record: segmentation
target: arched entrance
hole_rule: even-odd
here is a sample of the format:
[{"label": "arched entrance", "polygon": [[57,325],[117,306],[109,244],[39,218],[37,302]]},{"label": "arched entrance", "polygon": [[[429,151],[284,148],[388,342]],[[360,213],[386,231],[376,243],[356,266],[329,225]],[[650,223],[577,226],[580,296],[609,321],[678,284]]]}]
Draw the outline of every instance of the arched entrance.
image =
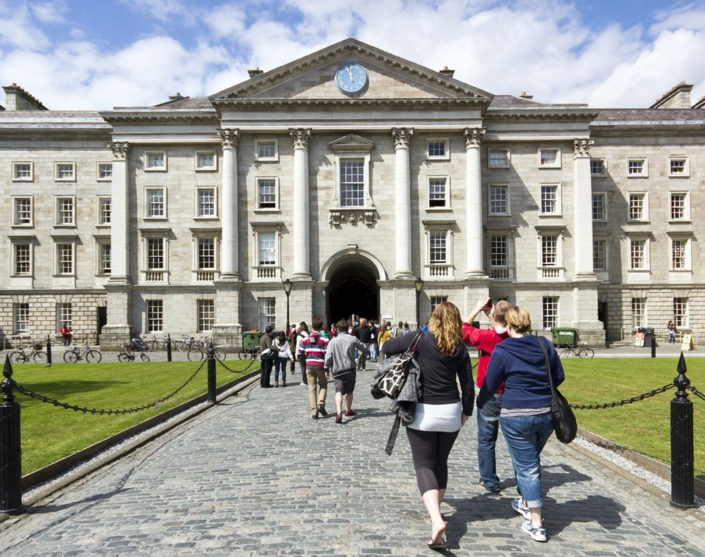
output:
[{"label": "arched entrance", "polygon": [[374,266],[364,258],[359,256],[351,256],[336,262],[335,266],[330,270],[326,291],[327,297],[326,301],[327,317],[331,324],[342,318],[349,318],[352,314],[370,319],[376,319],[379,314],[379,289],[377,285],[377,272]]}]

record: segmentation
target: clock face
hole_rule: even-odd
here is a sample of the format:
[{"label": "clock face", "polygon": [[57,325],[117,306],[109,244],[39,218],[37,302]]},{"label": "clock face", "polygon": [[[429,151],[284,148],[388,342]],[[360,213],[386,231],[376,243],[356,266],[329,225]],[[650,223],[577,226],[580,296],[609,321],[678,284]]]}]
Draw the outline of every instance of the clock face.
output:
[{"label": "clock face", "polygon": [[366,71],[360,64],[354,63],[345,63],[338,68],[335,78],[337,86],[341,92],[348,94],[353,94],[358,93],[364,89],[367,84],[368,78]]}]

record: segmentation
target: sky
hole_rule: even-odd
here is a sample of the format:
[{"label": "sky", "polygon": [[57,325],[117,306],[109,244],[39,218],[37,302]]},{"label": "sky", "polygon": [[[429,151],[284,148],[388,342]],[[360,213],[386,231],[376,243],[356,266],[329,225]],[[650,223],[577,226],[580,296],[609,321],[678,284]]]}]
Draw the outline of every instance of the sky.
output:
[{"label": "sky", "polygon": [[494,94],[532,94],[535,101],[551,103],[586,103],[592,108],[648,107],[665,92],[682,81],[693,85],[692,103],[705,95],[705,0],[314,0],[0,0],[0,85],[18,84],[53,110],[104,110],[119,106],[149,106],[159,104],[177,92],[185,96],[208,96],[248,79],[247,70],[257,67],[267,71],[351,36],[366,43],[432,69],[453,68],[456,79]]}]

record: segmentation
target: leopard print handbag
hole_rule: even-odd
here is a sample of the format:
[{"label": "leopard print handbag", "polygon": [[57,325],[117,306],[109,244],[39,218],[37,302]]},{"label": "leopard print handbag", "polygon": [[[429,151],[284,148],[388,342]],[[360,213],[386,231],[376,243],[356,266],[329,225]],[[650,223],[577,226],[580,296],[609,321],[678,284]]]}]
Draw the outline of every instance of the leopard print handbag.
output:
[{"label": "leopard print handbag", "polygon": [[377,366],[376,371],[375,380],[371,388],[371,393],[374,398],[381,398],[386,396],[392,399],[396,399],[404,386],[409,374],[409,369],[422,333],[420,330],[406,351],[400,354],[381,361]]}]

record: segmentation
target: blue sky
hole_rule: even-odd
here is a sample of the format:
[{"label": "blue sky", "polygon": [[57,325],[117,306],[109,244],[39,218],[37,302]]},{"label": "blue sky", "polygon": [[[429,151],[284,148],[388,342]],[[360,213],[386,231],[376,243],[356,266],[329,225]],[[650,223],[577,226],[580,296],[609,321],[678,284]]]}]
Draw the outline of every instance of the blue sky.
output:
[{"label": "blue sky", "polygon": [[53,109],[108,109],[114,106],[156,105],[177,91],[190,96],[206,96],[247,79],[247,68],[259,67],[266,71],[350,36],[433,69],[453,67],[457,79],[496,94],[519,94],[525,90],[541,102],[582,102],[594,107],[645,107],[682,80],[693,84],[693,103],[705,94],[705,65],[700,58],[705,50],[705,2],[685,0],[618,0],[593,2],[557,0],[236,0],[0,0],[0,85],[17,83]]}]

